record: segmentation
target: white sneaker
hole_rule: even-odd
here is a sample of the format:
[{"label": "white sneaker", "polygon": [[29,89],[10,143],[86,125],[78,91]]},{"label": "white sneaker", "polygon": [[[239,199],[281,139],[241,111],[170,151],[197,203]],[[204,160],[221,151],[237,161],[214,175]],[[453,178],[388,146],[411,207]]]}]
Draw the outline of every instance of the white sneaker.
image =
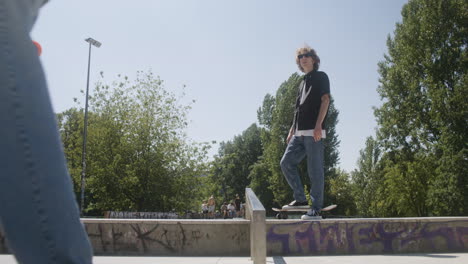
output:
[{"label": "white sneaker", "polygon": [[287,205],[285,205],[281,208],[284,209],[309,209],[310,207],[307,201],[303,202],[299,202],[295,200],[293,201]]},{"label": "white sneaker", "polygon": [[322,216],[320,215],[320,211],[319,211],[315,209],[311,209],[304,215],[302,215],[301,219],[304,220],[315,220],[322,219]]}]

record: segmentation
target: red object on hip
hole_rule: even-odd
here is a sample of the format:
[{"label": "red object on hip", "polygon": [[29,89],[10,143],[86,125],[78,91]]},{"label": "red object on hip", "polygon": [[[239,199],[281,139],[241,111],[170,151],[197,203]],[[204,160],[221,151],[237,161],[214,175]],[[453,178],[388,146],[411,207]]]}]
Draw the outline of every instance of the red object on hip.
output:
[{"label": "red object on hip", "polygon": [[42,48],[40,44],[36,41],[32,40],[34,41],[32,41],[33,43],[36,47],[38,52],[38,56],[40,56],[42,52]]}]

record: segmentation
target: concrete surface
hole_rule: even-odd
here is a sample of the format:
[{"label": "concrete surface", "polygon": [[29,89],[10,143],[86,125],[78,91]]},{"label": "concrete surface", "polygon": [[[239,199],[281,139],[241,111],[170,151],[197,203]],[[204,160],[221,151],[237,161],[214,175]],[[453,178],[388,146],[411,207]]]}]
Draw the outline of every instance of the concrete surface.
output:
[{"label": "concrete surface", "polygon": [[[462,252],[468,253],[468,217],[432,217],[410,218],[350,218],[346,219],[330,218],[312,221],[290,220],[265,220],[265,209],[251,189],[246,189],[248,219],[220,220],[198,220],[176,219],[169,220],[153,219],[82,219],[96,256],[135,256],[135,259],[144,260],[144,256],[161,256],[212,257],[205,260],[224,261],[232,261],[250,260],[250,256],[256,256],[257,263],[264,264],[266,255],[277,264],[282,258],[271,258],[271,256],[283,256],[293,261],[303,256],[356,255],[391,254],[423,254]],[[5,238],[0,231],[0,254],[8,254]],[[447,260],[452,258],[440,257],[431,258],[431,254],[428,259]],[[234,257],[220,259],[215,256]]]},{"label": "concrete surface", "polygon": [[468,217],[421,217],[417,218],[370,218],[328,219],[310,221],[290,220],[267,220],[267,256],[273,256],[277,255],[284,256],[348,255],[397,254],[435,253],[460,252],[468,252]]},{"label": "concrete surface", "polygon": [[[468,253],[468,217],[424,217],[422,218],[329,219],[317,221],[283,220],[266,220],[267,256],[296,256],[398,254],[463,252]],[[92,243],[96,255],[115,256],[221,256],[244,257],[250,256],[250,221],[242,219],[226,220],[179,220],[119,219],[82,219]],[[0,254],[8,254],[4,238],[0,233]]]},{"label": "concrete surface", "polygon": [[250,221],[243,219],[217,220],[198,220],[176,219],[160,220],[138,219],[82,219],[96,255],[133,256],[220,256],[249,256]]},{"label": "concrete surface", "polygon": [[266,212],[264,207],[259,200],[255,194],[250,188],[246,188],[246,217],[250,222],[250,255],[252,260],[254,264],[266,264],[266,254],[267,250],[266,233]]},{"label": "concrete surface", "polygon": [[[421,254],[399,255],[365,255],[343,256],[287,257],[267,257],[267,264],[376,264],[395,264],[399,263],[406,264],[464,264],[468,263],[468,253],[449,253],[447,254]],[[249,257],[101,257],[94,257],[94,264],[253,264]],[[12,255],[0,255],[0,264],[15,264],[17,263]]]}]

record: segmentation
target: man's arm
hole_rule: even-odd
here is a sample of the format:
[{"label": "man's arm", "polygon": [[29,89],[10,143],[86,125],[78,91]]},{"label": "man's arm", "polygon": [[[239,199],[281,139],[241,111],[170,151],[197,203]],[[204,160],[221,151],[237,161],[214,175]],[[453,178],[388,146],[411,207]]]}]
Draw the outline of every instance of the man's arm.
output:
[{"label": "man's arm", "polygon": [[327,113],[330,101],[330,97],[329,94],[324,94],[321,98],[321,104],[319,113],[314,130],[314,139],[315,141],[319,141],[322,137],[322,123]]},{"label": "man's arm", "polygon": [[294,123],[293,125],[290,129],[289,133],[287,137],[286,143],[288,144],[295,132]]}]

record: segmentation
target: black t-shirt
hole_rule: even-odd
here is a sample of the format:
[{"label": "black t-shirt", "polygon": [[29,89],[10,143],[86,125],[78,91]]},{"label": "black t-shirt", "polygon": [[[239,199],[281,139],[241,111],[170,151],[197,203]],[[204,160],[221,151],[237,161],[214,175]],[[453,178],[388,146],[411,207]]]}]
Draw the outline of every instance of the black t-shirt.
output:
[{"label": "black t-shirt", "polygon": [[[300,85],[296,102],[296,107],[293,125],[295,128],[297,124],[298,130],[307,130],[314,129],[320,111],[321,97],[326,94],[330,94],[330,88],[329,79],[326,73],[319,71],[312,71],[304,76],[304,78]],[[325,129],[323,121],[322,125],[322,129]],[[326,117],[324,119],[325,122]]]}]

